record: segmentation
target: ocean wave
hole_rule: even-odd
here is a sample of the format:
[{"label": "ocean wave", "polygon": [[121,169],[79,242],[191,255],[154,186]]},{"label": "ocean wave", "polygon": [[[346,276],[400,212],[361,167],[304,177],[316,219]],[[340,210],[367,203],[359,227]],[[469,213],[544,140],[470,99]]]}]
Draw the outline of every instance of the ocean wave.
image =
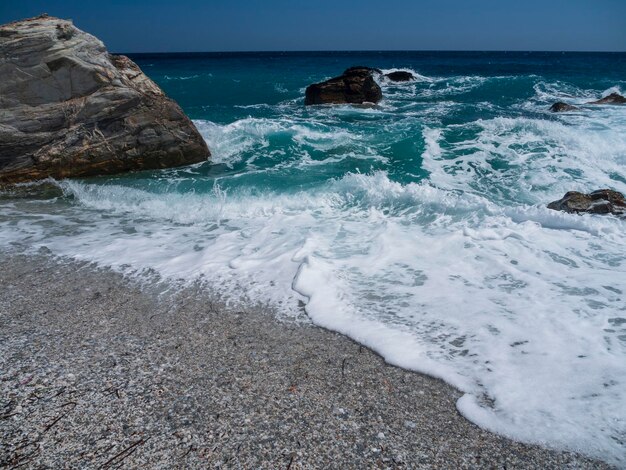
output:
[{"label": "ocean wave", "polygon": [[[327,152],[337,149],[346,149],[338,155],[348,157],[354,153],[354,149],[359,149],[365,155],[378,159],[377,152],[367,143],[371,140],[367,135],[345,128],[339,128],[319,122],[311,122],[308,118],[295,116],[290,118],[269,119],[265,118],[245,118],[226,125],[221,125],[206,121],[194,121],[212,151],[212,162],[230,164],[245,159],[249,164],[261,157],[271,157],[270,140],[283,138],[279,143],[274,142],[273,150],[284,148],[278,155],[286,151],[290,152],[292,158],[306,159],[308,150]],[[342,108],[332,110],[333,115],[345,115]],[[354,114],[354,110],[348,107],[344,112]],[[357,114],[363,114],[360,109]]]},{"label": "ocean wave", "polygon": [[[590,123],[589,128],[567,125],[558,121],[522,118],[495,118],[487,121],[480,120],[470,124],[449,127],[445,129],[425,129],[425,139],[428,143],[424,156],[423,167],[430,172],[430,180],[441,187],[460,189],[492,194],[498,199],[512,200],[531,204],[560,198],[564,193],[572,189],[591,190],[606,186],[626,192],[626,184],[617,177],[622,174],[626,157],[626,137],[607,128],[604,132],[594,127],[594,123]],[[448,145],[444,152],[440,145],[443,140]]]},{"label": "ocean wave", "polygon": [[[237,93],[260,78],[231,74],[243,83],[233,87],[239,104],[199,105],[203,118],[194,121],[212,151],[211,161],[190,167],[97,179],[49,181],[49,193],[37,185],[25,186],[23,196],[0,192],[0,246],[34,250],[45,247],[55,254],[94,262],[140,279],[149,273],[171,283],[201,282],[231,301],[268,304],[290,318],[303,318],[302,304],[311,321],[347,335],[381,353],[389,363],[442,378],[463,391],[458,410],[477,424],[517,439],[581,451],[623,466],[626,399],[625,367],[626,221],[617,217],[568,214],[547,209],[546,204],[569,191],[609,187],[626,193],[626,107],[606,106],[577,113],[548,114],[548,105],[559,99],[578,104],[623,88],[622,83],[592,79],[567,82],[558,75],[480,75],[485,68],[469,68],[452,76],[419,76],[419,80],[399,85],[381,81],[385,98],[377,107],[335,106],[306,107],[301,100],[308,77],[270,74],[258,94]],[[301,94],[271,105],[283,88]]]},{"label": "ocean wave", "polygon": [[[626,223],[613,218],[581,217],[521,204],[513,210],[501,207],[482,195],[442,188],[432,182],[401,184],[380,171],[369,174],[350,173],[313,190],[290,192],[262,192],[246,189],[228,191],[215,184],[210,191],[180,193],[175,184],[147,190],[118,184],[65,181],[58,183],[73,208],[69,214],[46,215],[24,202],[3,208],[0,243],[26,243],[33,251],[44,246],[56,254],[96,262],[131,275],[147,271],[178,282],[203,279],[218,293],[247,302],[266,302],[297,318],[301,300],[312,322],[342,332],[381,353],[388,362],[445,379],[465,392],[458,408],[478,424],[519,439],[550,442],[591,453],[617,455],[626,398],[620,377],[626,377],[619,331],[608,332],[609,320],[625,313],[619,292],[626,292],[626,254],[622,234]],[[439,144],[443,131],[429,130],[426,137],[433,158],[446,152]],[[32,213],[27,223],[7,222],[28,210]],[[261,136],[276,129],[252,123]],[[509,127],[514,123],[481,123],[484,128],[494,125]]]}]

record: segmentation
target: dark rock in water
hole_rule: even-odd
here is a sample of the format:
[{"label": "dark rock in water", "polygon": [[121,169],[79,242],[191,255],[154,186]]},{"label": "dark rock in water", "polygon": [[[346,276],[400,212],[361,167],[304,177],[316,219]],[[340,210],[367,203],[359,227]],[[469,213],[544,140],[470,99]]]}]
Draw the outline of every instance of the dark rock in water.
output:
[{"label": "dark rock in water", "polygon": [[561,112],[575,111],[580,109],[578,107],[562,102],[557,102],[552,105],[549,110],[556,113]]},{"label": "dark rock in water", "polygon": [[382,98],[382,91],[380,87],[374,79],[374,75],[382,72],[378,69],[363,67],[351,67],[345,71],[342,75],[320,83],[310,85],[306,90],[305,101],[305,105],[328,104],[352,104],[375,103],[379,102]]},{"label": "dark rock in water", "polygon": [[415,76],[410,72],[404,71],[394,71],[396,72],[391,72],[384,75],[390,80],[396,82],[403,82],[415,80]]},{"label": "dark rock in water", "polygon": [[626,200],[622,193],[608,189],[601,189],[588,194],[573,191],[566,193],[562,199],[548,204],[547,208],[573,213],[584,213],[603,214],[626,215]]},{"label": "dark rock in water", "polygon": [[596,101],[590,102],[587,104],[597,104],[626,104],[626,97],[623,96],[617,93],[611,93],[611,94],[601,99]]},{"label": "dark rock in water", "polygon": [[206,143],[193,124],[178,106],[127,57],[110,55],[101,41],[77,28],[69,21],[47,16],[42,16],[0,26],[0,150],[0,182],[17,182],[52,177],[57,178],[118,173],[132,170],[166,168],[203,161],[210,155]]}]

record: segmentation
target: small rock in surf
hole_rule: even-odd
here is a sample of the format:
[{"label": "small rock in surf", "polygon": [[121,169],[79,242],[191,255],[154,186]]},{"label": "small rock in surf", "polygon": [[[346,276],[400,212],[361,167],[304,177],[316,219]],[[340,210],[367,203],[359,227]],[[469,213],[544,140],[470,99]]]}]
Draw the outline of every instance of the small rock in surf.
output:
[{"label": "small rock in surf", "polygon": [[305,105],[330,104],[351,104],[378,103],[382,98],[382,91],[380,87],[374,79],[374,74],[380,74],[381,70],[368,67],[351,67],[345,71],[341,76],[335,77],[323,82],[310,85],[306,90],[305,97]]},{"label": "small rock in surf", "polygon": [[395,71],[385,74],[385,75],[390,81],[399,82],[403,82],[415,80],[415,76],[410,72],[406,71]]},{"label": "small rock in surf", "polygon": [[570,213],[612,214],[621,216],[626,215],[626,200],[622,193],[608,189],[600,189],[587,194],[575,191],[568,192],[562,199],[550,203],[547,207],[554,210],[564,211]]},{"label": "small rock in surf", "polygon": [[598,105],[607,104],[626,104],[626,97],[614,92],[607,96],[596,101],[589,102],[588,104]]},{"label": "small rock in surf", "polygon": [[549,109],[550,111],[555,113],[573,111],[579,110],[579,108],[575,106],[562,102],[557,102],[552,105]]}]

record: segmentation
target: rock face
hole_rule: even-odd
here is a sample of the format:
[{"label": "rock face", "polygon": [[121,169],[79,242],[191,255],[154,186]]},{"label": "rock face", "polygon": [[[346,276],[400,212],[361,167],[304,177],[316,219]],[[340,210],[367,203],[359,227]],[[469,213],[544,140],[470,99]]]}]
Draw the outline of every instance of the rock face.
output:
[{"label": "rock face", "polygon": [[170,99],[127,57],[110,55],[98,39],[74,27],[71,22],[45,15],[0,26],[0,152],[0,182],[19,182],[52,176],[56,178],[117,173],[132,170],[164,168],[203,161],[210,155],[204,139],[176,103]]},{"label": "rock face", "polygon": [[626,215],[626,201],[624,195],[619,192],[607,189],[601,189],[588,194],[573,191],[566,193],[562,199],[548,204],[547,208],[573,213],[588,213],[601,214]]},{"label": "rock face", "polygon": [[617,93],[611,93],[611,94],[601,99],[596,101],[590,102],[588,104],[602,105],[603,104],[626,104],[626,97],[623,96]]},{"label": "rock face", "polygon": [[415,76],[410,72],[406,71],[395,71],[385,74],[385,76],[390,80],[396,82],[403,82],[415,80]]},{"label": "rock face", "polygon": [[574,111],[579,110],[579,108],[575,106],[562,102],[557,102],[552,105],[549,109],[552,112],[558,113],[559,112],[563,112]]},{"label": "rock face", "polygon": [[328,104],[352,104],[375,103],[379,102],[382,98],[382,91],[380,87],[374,79],[374,74],[381,74],[380,70],[367,67],[351,67],[345,71],[342,75],[320,83],[310,85],[306,90],[305,101],[305,105]]}]

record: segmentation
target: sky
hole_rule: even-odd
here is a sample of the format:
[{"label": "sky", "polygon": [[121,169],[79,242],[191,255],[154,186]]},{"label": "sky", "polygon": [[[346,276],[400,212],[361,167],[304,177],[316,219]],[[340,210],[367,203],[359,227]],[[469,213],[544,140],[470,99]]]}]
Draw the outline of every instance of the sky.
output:
[{"label": "sky", "polygon": [[98,37],[114,52],[268,51],[355,50],[467,50],[626,51],[626,0],[318,0],[302,2],[294,0],[45,0],[0,0],[0,24],[44,13],[73,20],[76,26]]}]

